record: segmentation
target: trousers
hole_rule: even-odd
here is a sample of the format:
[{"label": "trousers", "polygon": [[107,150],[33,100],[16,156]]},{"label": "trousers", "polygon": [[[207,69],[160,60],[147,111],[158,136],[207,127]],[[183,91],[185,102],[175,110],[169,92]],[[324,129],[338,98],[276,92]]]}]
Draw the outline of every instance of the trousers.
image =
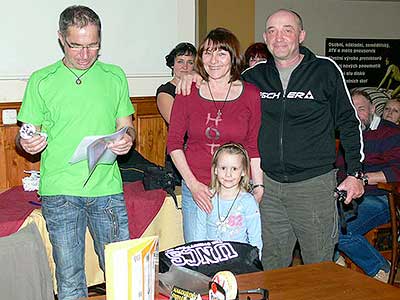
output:
[{"label": "trousers", "polygon": [[265,270],[287,267],[291,264],[294,246],[298,240],[300,246],[303,262],[307,264],[325,261],[332,261],[335,245],[338,238],[337,233],[337,213],[335,204],[334,189],[336,185],[336,171],[333,170],[325,174],[299,182],[289,183],[280,183],[270,178],[264,174],[264,182],[265,188],[263,199],[260,204],[260,208],[262,227],[263,249],[262,262]]},{"label": "trousers", "polygon": [[184,239],[186,243],[203,240],[206,230],[206,225],[207,214],[201,210],[194,200],[191,192],[184,181],[182,181],[182,207],[183,227]]},{"label": "trousers", "polygon": [[368,195],[363,197],[359,203],[358,208],[358,214],[356,218],[350,219],[347,223],[347,234],[339,233],[339,238],[338,249],[351,259],[356,264],[369,276],[374,276],[381,269],[389,272],[390,265],[382,255],[365,239],[364,234],[372,229],[390,221],[390,215],[387,195],[379,196]]},{"label": "trousers", "polygon": [[45,219],[49,236],[53,249],[53,256],[56,267],[56,273],[58,297],[59,300],[68,300],[77,299],[88,296],[84,266],[85,244],[85,239],[86,227],[88,227],[94,241],[95,250],[99,260],[100,267],[104,271],[105,262],[104,259],[104,248],[106,244],[113,242],[129,239],[128,220],[123,194],[98,197],[82,197],[62,195],[54,196],[42,196],[42,213]]}]

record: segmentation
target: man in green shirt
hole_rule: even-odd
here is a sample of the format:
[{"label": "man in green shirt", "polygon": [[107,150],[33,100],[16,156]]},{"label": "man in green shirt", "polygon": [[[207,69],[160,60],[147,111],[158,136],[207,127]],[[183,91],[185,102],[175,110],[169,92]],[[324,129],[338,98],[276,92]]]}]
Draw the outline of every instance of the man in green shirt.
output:
[{"label": "man in green shirt", "polygon": [[63,59],[32,74],[26,89],[18,120],[25,124],[33,124],[37,130],[46,133],[48,138],[37,134],[27,140],[17,136],[17,143],[29,154],[41,153],[41,178],[39,190],[42,200],[42,209],[53,248],[58,289],[58,300],[75,299],[87,296],[87,290],[84,266],[85,233],[88,226],[94,240],[96,252],[99,258],[100,266],[104,271],[104,247],[106,243],[129,239],[128,221],[123,193],[121,176],[117,164],[99,164],[86,182],[89,172],[86,160],[71,165],[69,161],[82,138],[86,136],[110,134],[124,127],[129,128],[120,140],[109,144],[108,148],[116,155],[126,154],[133,144],[135,133],[132,122],[133,107],[130,101],[127,81],[124,72],[117,66],[97,61],[101,44],[101,23],[97,14],[86,6],[70,6],[60,14],[58,37],[64,52]]}]

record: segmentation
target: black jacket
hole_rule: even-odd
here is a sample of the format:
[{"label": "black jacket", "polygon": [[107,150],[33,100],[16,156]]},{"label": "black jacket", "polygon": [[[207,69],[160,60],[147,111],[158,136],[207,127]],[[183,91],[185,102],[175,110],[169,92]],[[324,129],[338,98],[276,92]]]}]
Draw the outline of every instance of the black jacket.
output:
[{"label": "black jacket", "polygon": [[278,182],[296,182],[324,174],[333,169],[336,157],[335,148],[335,130],[339,130],[341,143],[345,151],[349,173],[361,169],[361,162],[364,157],[362,149],[362,135],[360,125],[350,98],[343,75],[338,66],[330,59],[314,55],[311,51],[304,47],[300,47],[300,51],[304,56],[303,60],[293,71],[289,81],[286,93],[284,94],[278,71],[272,58],[265,63],[260,63],[255,66],[244,71],[242,75],[244,80],[254,84],[260,89],[260,96],[262,104],[262,121],[258,141],[262,168],[267,175]]}]

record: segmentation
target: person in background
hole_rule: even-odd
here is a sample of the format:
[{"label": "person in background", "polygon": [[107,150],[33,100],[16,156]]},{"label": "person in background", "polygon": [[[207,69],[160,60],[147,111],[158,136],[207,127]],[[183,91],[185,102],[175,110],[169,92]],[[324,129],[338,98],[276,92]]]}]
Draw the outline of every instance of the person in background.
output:
[{"label": "person in background", "polygon": [[268,59],[271,55],[269,52],[267,45],[264,43],[259,42],[251,45],[247,48],[244,55],[245,57],[245,68],[251,67],[255,65],[257,63],[263,61],[267,61]]},{"label": "person in background", "polygon": [[[156,92],[158,110],[167,124],[169,126],[172,107],[176,96],[175,91],[177,81],[185,74],[187,74],[193,71],[195,59],[197,52],[196,48],[192,44],[185,42],[177,44],[165,58],[166,64],[172,71],[173,78],[168,82],[159,87]],[[172,170],[175,184],[180,186],[182,178],[173,163],[169,154],[166,155],[165,165],[167,169]]]},{"label": "person in background", "polygon": [[110,134],[124,127],[128,128],[122,138],[107,146],[114,154],[121,155],[128,152],[135,138],[135,132],[132,122],[133,107],[130,100],[126,76],[120,67],[98,61],[101,44],[101,22],[99,16],[90,8],[83,6],[70,6],[60,14],[58,37],[65,56],[55,63],[32,73],[26,88],[18,120],[25,124],[33,124],[37,131],[45,132],[48,137],[36,135],[27,140],[16,137],[17,145],[30,154],[41,154],[39,193],[41,197],[43,214],[49,235],[56,267],[56,275],[59,300],[69,300],[87,297],[84,256],[86,227],[90,230],[101,268],[104,272],[104,246],[109,243],[129,239],[128,220],[123,193],[121,176],[117,163],[98,165],[85,185],[88,174],[87,160],[72,164],[68,162],[81,140],[86,136]]},{"label": "person in background", "polygon": [[157,106],[162,116],[168,125],[170,122],[170,118],[172,107],[175,97],[175,90],[177,81],[181,78],[182,75],[190,73],[193,71],[196,54],[197,53],[196,49],[192,44],[185,42],[179,44],[165,57],[166,61],[166,65],[172,70],[172,74],[173,78],[168,82],[162,85],[158,88],[156,93],[157,101]]},{"label": "person in background", "polygon": [[396,99],[391,99],[387,101],[384,107],[382,117],[384,119],[392,122],[398,125],[400,124],[400,98],[394,98]]},{"label": "person in background", "polygon": [[[390,220],[389,208],[387,194],[385,191],[377,189],[376,184],[380,182],[396,182],[400,181],[400,127],[386,120],[382,119],[375,114],[375,108],[370,97],[366,92],[356,90],[352,92],[352,98],[359,118],[362,124],[365,158],[364,162],[365,182],[365,192],[363,197],[355,200],[358,204],[358,215],[348,220],[347,225],[347,234],[339,233],[339,238],[338,249],[344,253],[368,275],[384,282],[388,282],[390,266],[384,257],[365,239],[364,234],[374,228],[386,223]],[[345,164],[342,152],[340,152],[336,164],[339,169],[339,181],[345,177]],[[345,260],[341,257],[337,257],[335,261],[339,264]]]},{"label": "person in background", "polygon": [[[262,175],[257,143],[257,138],[260,125],[260,96],[259,91],[255,86],[243,82],[239,80],[242,64],[239,42],[234,34],[225,28],[218,28],[209,32],[200,45],[196,62],[196,68],[204,79],[199,90],[193,88],[192,93],[188,96],[177,95],[173,105],[168,136],[167,149],[173,161],[183,178],[182,185],[182,207],[184,236],[186,243],[199,240],[205,230],[205,226],[198,226],[196,221],[201,210],[209,214],[212,210],[211,198],[213,193],[209,190],[211,162],[214,152],[223,144],[229,142],[241,143],[248,152],[251,160],[251,173],[255,198],[259,202],[263,194]],[[186,132],[187,136],[186,146],[184,149],[184,138]]]},{"label": "person in background", "polygon": [[[206,216],[206,224],[201,224],[206,227],[202,240],[210,240],[235,241],[249,244],[257,247],[261,256],[262,247],[261,228],[261,221],[258,203],[250,192],[250,161],[246,150],[240,144],[228,143],[219,147],[212,157],[211,178],[211,182],[210,187],[213,194],[212,201],[213,209],[211,213]],[[205,218],[199,217],[198,223],[203,222]]]}]

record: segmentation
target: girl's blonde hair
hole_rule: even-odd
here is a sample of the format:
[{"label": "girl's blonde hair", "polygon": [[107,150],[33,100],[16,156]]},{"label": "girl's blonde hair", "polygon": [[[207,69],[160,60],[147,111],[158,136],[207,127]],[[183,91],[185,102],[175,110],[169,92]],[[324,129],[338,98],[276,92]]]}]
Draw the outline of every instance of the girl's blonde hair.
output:
[{"label": "girl's blonde hair", "polygon": [[242,157],[243,175],[239,183],[240,188],[248,192],[250,191],[250,160],[247,152],[245,148],[241,144],[235,143],[226,143],[218,148],[216,152],[213,154],[211,172],[211,182],[210,186],[213,191],[217,193],[220,189],[220,184],[216,175],[215,170],[217,166],[218,161],[222,153],[226,153],[234,155],[238,155]]}]

